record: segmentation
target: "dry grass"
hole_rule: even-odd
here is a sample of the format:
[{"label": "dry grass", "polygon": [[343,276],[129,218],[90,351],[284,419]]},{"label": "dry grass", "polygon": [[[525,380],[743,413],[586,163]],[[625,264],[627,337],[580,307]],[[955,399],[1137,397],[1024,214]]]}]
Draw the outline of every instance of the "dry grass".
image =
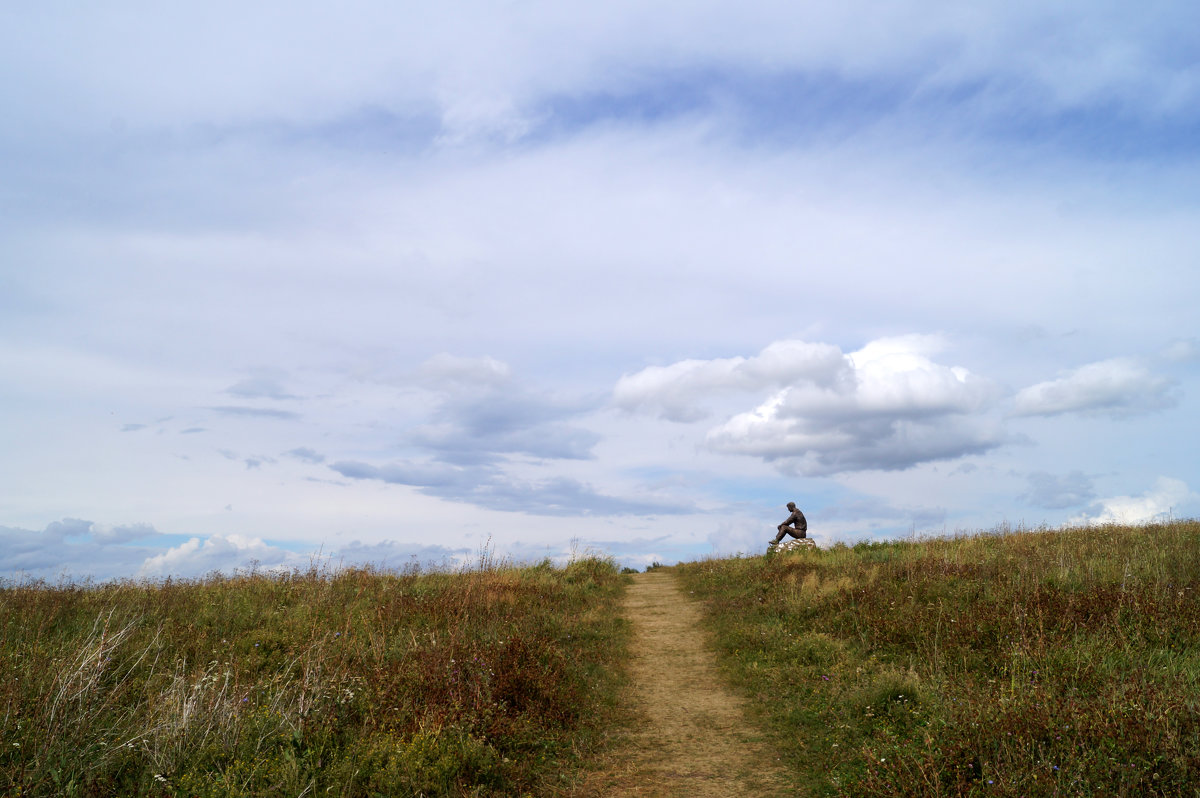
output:
[{"label": "dry grass", "polygon": [[817,793],[862,796],[929,795],[1165,795],[1195,795],[1200,769],[1200,522],[1186,521],[1146,527],[1100,527],[1058,531],[1000,529],[988,534],[919,541],[875,544],[780,556],[716,560],[677,567],[689,588],[706,599],[709,622],[719,635],[723,663],[789,748],[791,765]]},{"label": "dry grass", "polygon": [[627,628],[616,614],[623,581],[610,561],[583,558],[564,568],[500,566],[486,558],[477,567],[457,573],[314,572],[143,584],[62,585],[24,584],[0,588],[0,795],[510,795],[557,790],[602,740],[599,731],[613,719]]}]

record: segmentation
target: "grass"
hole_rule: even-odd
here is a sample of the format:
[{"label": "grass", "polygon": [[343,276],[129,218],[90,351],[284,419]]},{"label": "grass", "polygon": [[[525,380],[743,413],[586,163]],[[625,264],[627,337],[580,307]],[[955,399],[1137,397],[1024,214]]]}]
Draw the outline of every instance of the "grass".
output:
[{"label": "grass", "polygon": [[617,702],[629,629],[617,611],[624,578],[609,559],[581,558],[564,567],[498,565],[485,556],[479,566],[457,573],[387,573],[366,569],[147,583],[122,582],[96,585],[7,584],[0,591],[0,795],[65,795],[228,796],[251,795],[429,796],[552,795],[569,788],[573,774],[603,747],[606,729],[618,720]]},{"label": "grass", "polygon": [[1142,527],[1113,526],[1056,531],[1000,529],[988,534],[919,541],[866,544],[775,556],[712,560],[675,566],[687,589],[703,599],[723,667],[771,731],[785,760],[816,795],[873,796],[1194,796],[1200,791],[1200,522],[1187,521]]}]

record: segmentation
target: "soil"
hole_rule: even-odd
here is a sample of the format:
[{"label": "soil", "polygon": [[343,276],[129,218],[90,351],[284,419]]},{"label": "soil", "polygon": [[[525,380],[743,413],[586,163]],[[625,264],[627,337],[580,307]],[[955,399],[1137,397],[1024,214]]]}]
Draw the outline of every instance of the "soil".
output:
[{"label": "soil", "polygon": [[633,627],[630,700],[632,714],[638,718],[627,739],[617,746],[605,769],[591,774],[578,794],[590,798],[610,796],[713,798],[795,795],[763,735],[746,720],[744,702],[724,685],[700,627],[700,606],[681,591],[670,571],[658,570],[635,575],[625,597],[625,612]]}]

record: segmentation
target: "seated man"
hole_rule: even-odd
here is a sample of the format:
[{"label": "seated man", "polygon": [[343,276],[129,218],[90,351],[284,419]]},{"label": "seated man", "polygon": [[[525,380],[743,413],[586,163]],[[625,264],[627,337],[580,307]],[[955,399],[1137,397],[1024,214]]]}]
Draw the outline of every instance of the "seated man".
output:
[{"label": "seated man", "polygon": [[798,539],[806,539],[807,525],[806,518],[793,501],[786,504],[792,515],[777,527],[779,534],[771,541],[772,545],[778,544],[787,533]]}]

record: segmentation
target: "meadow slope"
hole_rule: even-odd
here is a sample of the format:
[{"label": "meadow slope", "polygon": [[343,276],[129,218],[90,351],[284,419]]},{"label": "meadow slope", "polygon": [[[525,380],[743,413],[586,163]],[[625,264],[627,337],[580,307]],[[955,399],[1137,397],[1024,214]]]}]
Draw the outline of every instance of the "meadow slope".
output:
[{"label": "meadow slope", "polygon": [[398,796],[553,795],[571,786],[580,767],[605,741],[603,730],[613,723],[629,632],[617,609],[624,581],[610,561],[584,558],[565,566],[508,567],[485,559],[477,567],[456,573],[386,573],[363,570],[221,577],[185,582],[2,586],[0,599],[0,795],[86,796],[391,795]]},{"label": "meadow slope", "polygon": [[673,569],[704,604],[706,623],[716,636],[722,666],[775,736],[791,768],[815,794],[856,796],[941,795],[1036,796],[1193,796],[1200,776],[1200,522],[1182,521],[1151,526],[999,531],[944,539],[868,544],[768,557],[747,557],[682,564]]}]

